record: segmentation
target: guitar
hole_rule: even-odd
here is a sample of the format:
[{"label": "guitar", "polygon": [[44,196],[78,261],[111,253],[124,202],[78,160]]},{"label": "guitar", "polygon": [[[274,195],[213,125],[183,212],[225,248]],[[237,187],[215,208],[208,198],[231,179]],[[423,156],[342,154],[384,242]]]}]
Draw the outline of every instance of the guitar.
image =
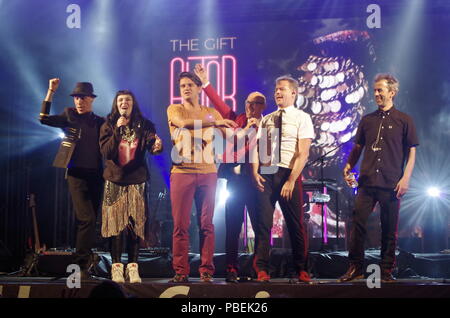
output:
[{"label": "guitar", "polygon": [[33,227],[34,237],[34,252],[37,254],[44,253],[46,249],[45,243],[42,247],[40,241],[40,239],[38,227],[36,213],[36,207],[35,194],[30,194],[28,198],[29,202],[29,206],[31,210],[32,214]]}]

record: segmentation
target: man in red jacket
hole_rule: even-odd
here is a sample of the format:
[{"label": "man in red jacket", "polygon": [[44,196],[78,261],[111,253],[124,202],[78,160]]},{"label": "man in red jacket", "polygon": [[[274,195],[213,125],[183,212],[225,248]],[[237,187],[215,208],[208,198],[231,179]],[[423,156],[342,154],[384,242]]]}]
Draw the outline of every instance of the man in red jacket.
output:
[{"label": "man in red jacket", "polygon": [[[219,177],[227,179],[227,191],[232,195],[227,201],[225,207],[226,237],[226,258],[227,270],[226,281],[233,283],[238,282],[238,255],[239,237],[244,219],[246,206],[255,234],[255,246],[258,242],[258,236],[256,232],[256,200],[257,190],[252,181],[252,172],[248,154],[250,142],[243,142],[241,149],[227,149],[226,154],[231,154],[231,156],[224,156],[224,163],[221,164],[219,170]],[[203,85],[203,89],[212,103],[224,119],[229,119],[235,121],[244,135],[251,128],[257,128],[262,117],[262,113],[266,106],[266,99],[264,95],[258,92],[253,92],[248,95],[245,105],[245,113],[238,115],[222,100],[208,80],[206,72],[201,64],[197,64],[194,71],[201,80]],[[248,135],[251,140],[251,134]]]}]

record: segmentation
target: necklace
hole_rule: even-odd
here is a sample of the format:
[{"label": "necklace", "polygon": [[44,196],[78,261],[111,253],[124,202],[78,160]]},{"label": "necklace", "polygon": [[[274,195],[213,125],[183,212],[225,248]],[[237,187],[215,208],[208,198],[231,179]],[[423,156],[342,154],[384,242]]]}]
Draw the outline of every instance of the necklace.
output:
[{"label": "necklace", "polygon": [[128,141],[127,142],[131,145],[133,143],[136,138],[136,136],[135,131],[131,129],[127,126],[125,126],[124,133],[122,136],[122,140]]}]

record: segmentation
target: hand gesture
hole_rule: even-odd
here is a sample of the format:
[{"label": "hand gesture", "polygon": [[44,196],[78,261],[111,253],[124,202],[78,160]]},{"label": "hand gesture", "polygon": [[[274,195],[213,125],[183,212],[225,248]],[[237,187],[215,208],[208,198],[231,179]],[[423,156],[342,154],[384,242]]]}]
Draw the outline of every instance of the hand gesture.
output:
[{"label": "hand gesture", "polygon": [[237,128],[239,126],[233,121],[228,119],[225,119],[221,120],[217,120],[214,122],[214,126],[219,127],[233,128]]},{"label": "hand gesture", "polygon": [[255,118],[252,118],[248,119],[246,127],[243,129],[248,129],[252,127],[257,127],[259,124],[259,120]]},{"label": "hand gesture", "polygon": [[351,170],[351,166],[348,164],[347,163],[343,170],[343,176],[345,181],[349,187],[352,187],[352,183],[354,182],[354,179],[350,171]]},{"label": "hand gesture", "polygon": [[295,182],[294,182],[287,180],[284,184],[281,191],[281,197],[282,197],[286,200],[291,200],[293,191],[294,190]]},{"label": "hand gesture", "polygon": [[196,64],[194,69],[194,73],[199,77],[203,85],[207,83],[208,82],[208,78],[205,70],[201,64]]},{"label": "hand gesture", "polygon": [[409,181],[404,178],[401,178],[397,184],[394,190],[396,193],[397,191],[397,196],[396,194],[397,199],[399,199],[408,191],[409,187]]},{"label": "hand gesture", "polygon": [[56,91],[59,86],[60,80],[59,78],[53,78],[49,80],[49,90],[50,90],[54,92]]},{"label": "hand gesture", "polygon": [[260,174],[256,173],[254,173],[253,178],[253,180],[259,192],[264,192],[264,187],[263,183],[266,181]]},{"label": "hand gesture", "polygon": [[117,127],[119,127],[128,125],[129,121],[129,119],[128,119],[124,116],[120,116],[116,124]]},{"label": "hand gesture", "polygon": [[162,150],[162,141],[159,137],[159,136],[155,134],[155,138],[156,138],[155,142],[152,147],[152,153],[156,153]]}]

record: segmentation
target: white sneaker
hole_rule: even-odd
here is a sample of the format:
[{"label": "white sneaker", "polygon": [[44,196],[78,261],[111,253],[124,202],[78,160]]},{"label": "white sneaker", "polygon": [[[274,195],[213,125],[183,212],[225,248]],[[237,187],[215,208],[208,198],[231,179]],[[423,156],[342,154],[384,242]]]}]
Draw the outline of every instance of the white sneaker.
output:
[{"label": "white sneaker", "polygon": [[126,272],[126,276],[128,280],[129,278],[130,283],[141,283],[142,281],[139,275],[138,268],[138,264],[136,263],[130,263],[127,265]]},{"label": "white sneaker", "polygon": [[125,282],[124,275],[124,265],[121,263],[113,263],[111,269],[111,276],[113,281],[117,283],[123,283]]}]

